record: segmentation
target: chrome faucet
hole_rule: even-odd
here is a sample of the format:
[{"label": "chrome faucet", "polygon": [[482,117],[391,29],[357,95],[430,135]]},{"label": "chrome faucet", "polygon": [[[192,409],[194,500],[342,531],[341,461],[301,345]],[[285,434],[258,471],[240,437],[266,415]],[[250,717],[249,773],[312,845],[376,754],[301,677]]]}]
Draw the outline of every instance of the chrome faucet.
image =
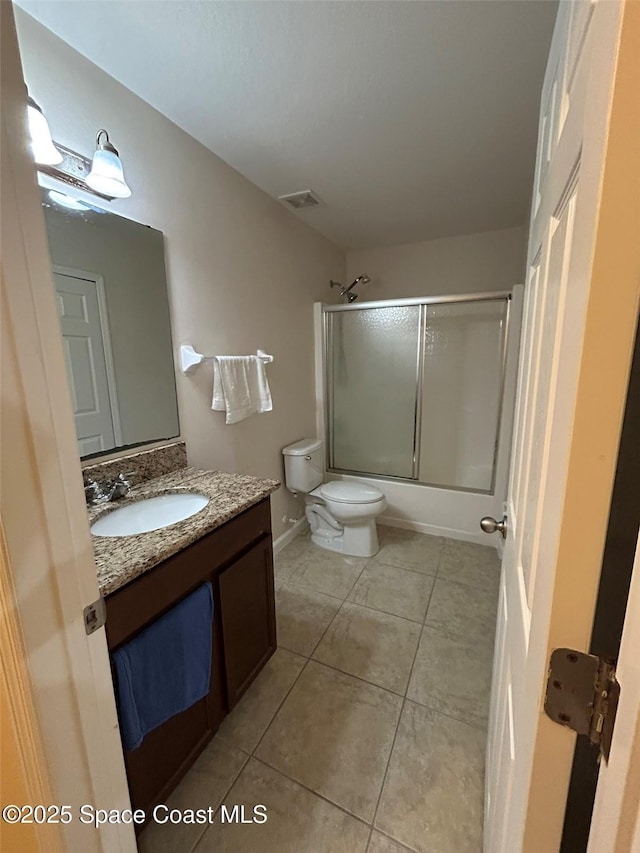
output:
[{"label": "chrome faucet", "polygon": [[103,490],[99,483],[94,480],[89,480],[84,486],[86,505],[91,506],[106,498]]},{"label": "chrome faucet", "polygon": [[106,496],[107,500],[111,501],[120,499],[124,497],[129,493],[131,486],[130,482],[124,476],[130,476],[134,472],[129,472],[126,474],[120,473],[106,488]]},{"label": "chrome faucet", "polygon": [[129,472],[126,474],[120,473],[115,479],[102,486],[94,480],[89,480],[84,486],[87,505],[91,506],[97,503],[118,500],[126,496],[129,492],[132,484],[125,478],[132,475],[135,472]]}]

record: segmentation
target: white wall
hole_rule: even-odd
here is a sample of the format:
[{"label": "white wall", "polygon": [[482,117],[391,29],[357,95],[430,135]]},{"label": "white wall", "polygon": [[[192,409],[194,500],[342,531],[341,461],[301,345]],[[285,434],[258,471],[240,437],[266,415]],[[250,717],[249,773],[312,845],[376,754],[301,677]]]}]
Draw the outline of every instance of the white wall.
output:
[{"label": "white wall", "polygon": [[523,226],[501,230],[374,249],[350,251],[347,256],[347,276],[349,283],[358,275],[366,273],[373,279],[370,285],[358,288],[362,300],[370,300],[503,290],[510,290],[513,285],[524,280],[527,230]]},{"label": "white wall", "polygon": [[[181,343],[191,343],[205,353],[252,353],[259,347],[273,354],[276,361],[268,368],[275,411],[226,427],[223,413],[211,412],[211,367],[203,365],[194,376],[178,376],[177,385],[182,437],[186,440],[191,465],[282,478],[281,447],[315,431],[312,303],[328,296],[328,280],[345,278],[345,253],[305,225],[176,126],[20,10],[15,9],[26,83],[45,112],[56,141],[90,156],[98,128],[106,127],[124,162],[127,180],[133,190],[131,199],[113,203],[113,210],[164,232],[174,348]],[[300,512],[299,503],[282,488],[272,496],[275,537],[286,529],[280,517]]]}]

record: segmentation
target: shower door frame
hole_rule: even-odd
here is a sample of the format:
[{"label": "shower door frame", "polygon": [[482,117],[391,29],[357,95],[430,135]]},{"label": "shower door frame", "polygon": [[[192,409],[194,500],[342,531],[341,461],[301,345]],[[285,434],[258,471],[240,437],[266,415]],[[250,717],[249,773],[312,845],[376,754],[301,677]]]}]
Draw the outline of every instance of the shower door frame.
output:
[{"label": "shower door frame", "polygon": [[[323,335],[323,358],[324,380],[323,387],[325,399],[326,469],[330,474],[358,476],[387,481],[401,482],[428,487],[481,495],[494,496],[496,483],[504,398],[510,329],[512,290],[423,297],[412,297],[337,305],[322,305]],[[427,321],[427,305],[452,303],[481,302],[506,301],[505,322],[500,363],[501,374],[497,413],[497,423],[492,464],[490,489],[480,489],[419,480],[420,456],[421,452],[420,439],[424,383],[424,356]],[[334,313],[382,308],[416,306],[420,308],[416,354],[416,396],[414,415],[413,477],[374,473],[334,467],[333,392],[333,366],[333,348],[332,325],[329,320],[329,315]]]}]

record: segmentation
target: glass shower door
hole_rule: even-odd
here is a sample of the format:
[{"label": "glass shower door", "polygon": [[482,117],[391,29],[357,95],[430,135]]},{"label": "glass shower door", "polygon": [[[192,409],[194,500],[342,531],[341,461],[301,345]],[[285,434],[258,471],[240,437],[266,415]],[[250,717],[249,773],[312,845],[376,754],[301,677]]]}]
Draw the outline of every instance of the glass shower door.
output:
[{"label": "glass shower door", "polygon": [[421,412],[419,480],[429,485],[483,492],[492,492],[498,442],[503,386],[506,329],[508,304],[507,299],[427,304],[424,345],[423,388]]},{"label": "glass shower door", "polygon": [[330,467],[340,470],[414,479],[417,475],[416,430],[421,314],[421,305],[355,309],[328,313],[328,374],[331,430]]}]

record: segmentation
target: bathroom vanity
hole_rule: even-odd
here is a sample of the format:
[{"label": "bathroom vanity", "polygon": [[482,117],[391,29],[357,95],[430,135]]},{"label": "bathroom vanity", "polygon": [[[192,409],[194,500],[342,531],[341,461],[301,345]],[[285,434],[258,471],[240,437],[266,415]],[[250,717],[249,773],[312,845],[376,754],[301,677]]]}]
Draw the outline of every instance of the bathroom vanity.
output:
[{"label": "bathroom vanity", "polygon": [[[275,481],[186,468],[144,483],[117,505],[177,490],[203,494],[210,499],[206,507],[188,519],[158,530],[124,537],[93,537],[100,584],[106,600],[106,633],[110,653],[127,642],[206,581],[212,584],[214,604],[211,681],[208,695],[148,734],[137,749],[123,751],[133,807],[150,811],[154,804],[165,800],[276,649],[276,635],[271,526],[269,494],[280,485]],[[103,506],[93,514],[92,521],[112,508]]]}]

